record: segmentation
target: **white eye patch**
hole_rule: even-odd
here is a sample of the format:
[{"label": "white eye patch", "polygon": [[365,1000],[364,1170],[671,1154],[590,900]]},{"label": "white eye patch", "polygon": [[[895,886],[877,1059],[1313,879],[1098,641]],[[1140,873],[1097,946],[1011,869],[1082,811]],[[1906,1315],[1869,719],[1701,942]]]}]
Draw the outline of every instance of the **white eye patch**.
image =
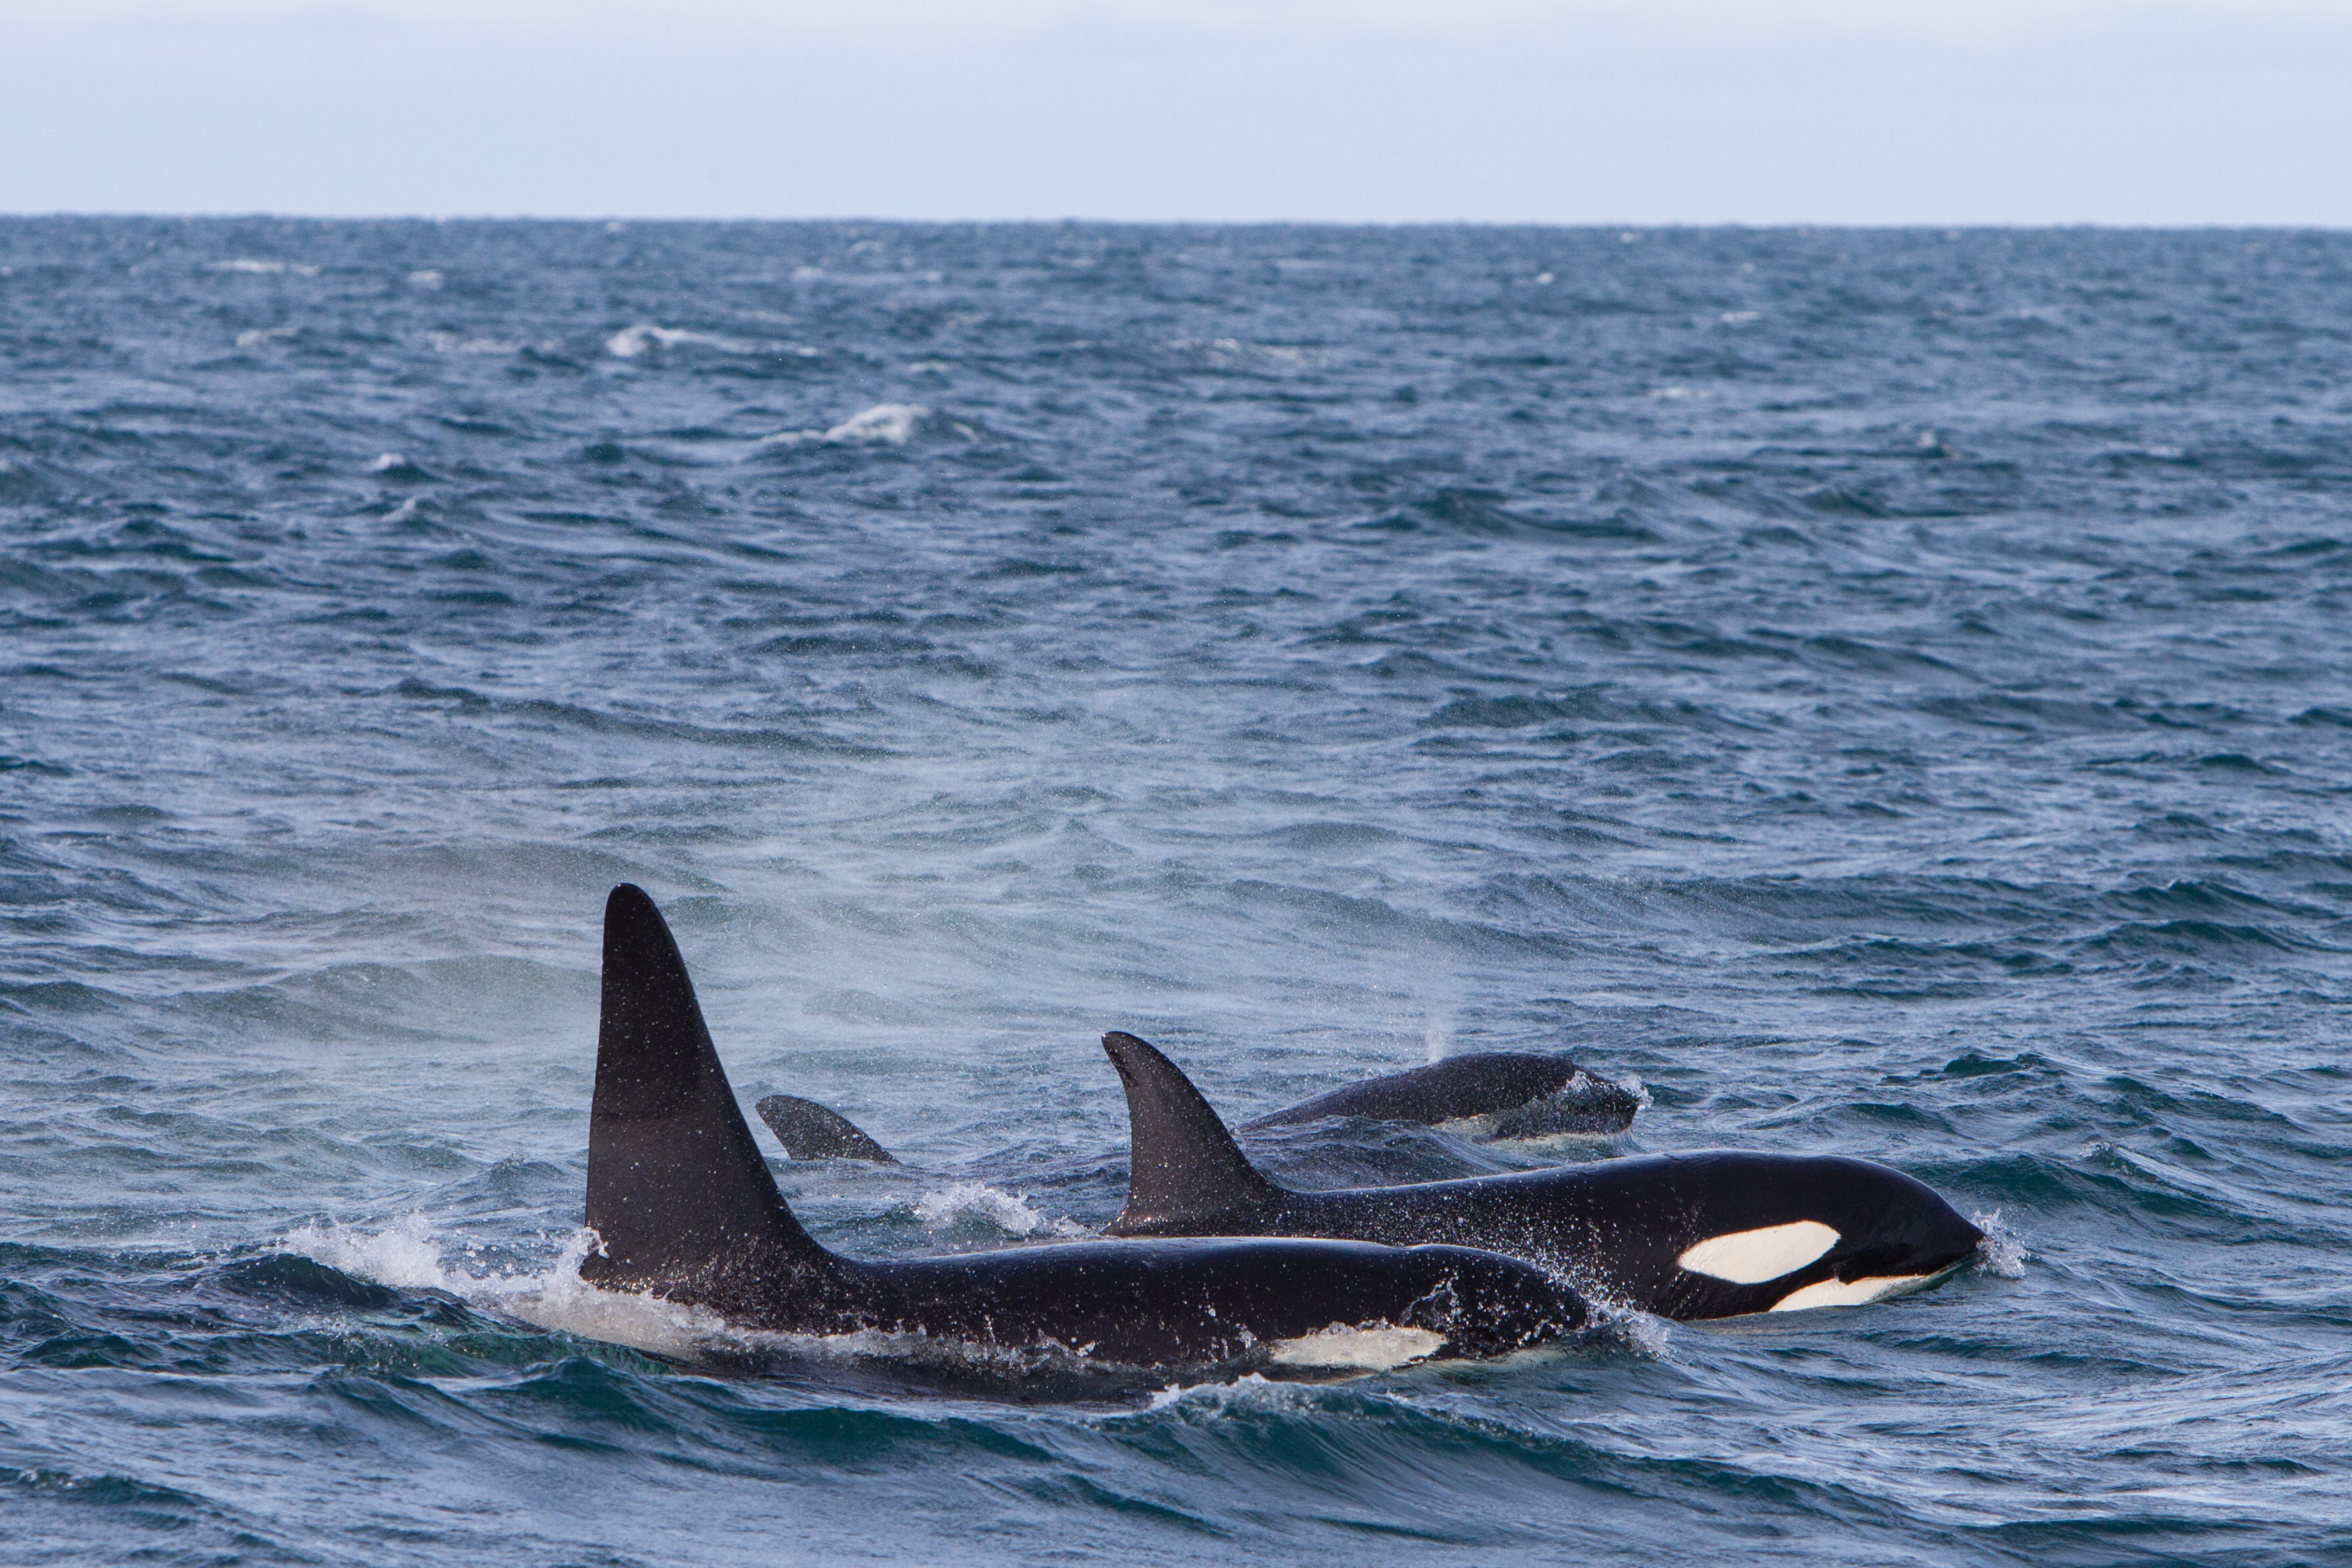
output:
[{"label": "white eye patch", "polygon": [[1692,1246],[1676,1259],[1682,1268],[1734,1283],[1757,1284],[1782,1277],[1818,1259],[1838,1242],[1841,1232],[1822,1223],[1806,1220],[1717,1236]]}]

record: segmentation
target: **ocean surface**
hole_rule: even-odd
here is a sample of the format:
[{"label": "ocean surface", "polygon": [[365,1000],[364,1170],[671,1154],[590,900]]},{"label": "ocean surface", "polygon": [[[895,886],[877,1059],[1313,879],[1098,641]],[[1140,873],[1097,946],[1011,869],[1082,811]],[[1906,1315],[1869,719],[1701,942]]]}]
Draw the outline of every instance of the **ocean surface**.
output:
[{"label": "ocean surface", "polygon": [[[1567,230],[90,220],[0,220],[0,1558],[11,1564],[1498,1563],[2318,1563],[2352,1558],[2352,235],[2278,232]],[[1308,1384],[1251,1381],[1082,1401],[916,1377],[858,1350],[730,1363],[725,1326],[597,1298],[576,1284],[603,897],[618,880],[644,884],[670,914],[738,1091],[825,1100],[903,1155],[905,1168],[777,1164],[790,1199],[831,1246],[877,1258],[1045,1239],[1101,1225],[1123,1194],[1126,1111],[1096,1037],[1126,1027],[1168,1048],[1236,1121],[1352,1079],[1478,1047],[1566,1051],[1651,1098],[1627,1136],[1501,1146],[1367,1124],[1283,1129],[1255,1147],[1295,1184],[1401,1180],[1711,1145],[1864,1155],[1924,1178],[1994,1233],[1980,1263],[1896,1302],[1696,1326],[1630,1318],[1568,1350]]]}]

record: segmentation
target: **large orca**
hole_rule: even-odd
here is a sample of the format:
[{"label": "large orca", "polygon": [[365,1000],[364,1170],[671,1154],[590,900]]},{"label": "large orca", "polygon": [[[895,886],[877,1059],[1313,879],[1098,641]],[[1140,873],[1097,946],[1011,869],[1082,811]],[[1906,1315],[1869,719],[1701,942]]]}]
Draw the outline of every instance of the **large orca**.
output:
[{"label": "large orca", "polygon": [[601,1024],[590,1133],[585,1218],[598,1243],[579,1271],[588,1283],[714,1309],[740,1326],[818,1336],[872,1330],[997,1349],[1064,1351],[1106,1365],[1223,1371],[1394,1364],[1409,1358],[1485,1356],[1559,1338],[1587,1324],[1589,1306],[1559,1280],[1524,1261],[1465,1248],[1288,1239],[1092,1241],[887,1263],[856,1261],[821,1247],[791,1214],[737,1106],[674,940],[650,898],[625,883],[612,891],[605,911]]},{"label": "large orca", "polygon": [[1125,1086],[1132,1130],[1128,1202],[1107,1236],[1307,1236],[1348,1237],[1404,1245],[1441,1242],[1490,1249],[1543,1264],[1592,1295],[1682,1321],[1870,1301],[1928,1283],[1973,1256],[1984,1235],[1924,1184],[1886,1167],[1854,1159],[1725,1151],[1615,1159],[1596,1163],[1401,1186],[1298,1192],[1275,1184],[1254,1167],[1197,1089],[1163,1054],[1133,1035],[1113,1032],[1102,1041]]},{"label": "large orca", "polygon": [[[1455,1127],[1486,1138],[1532,1138],[1570,1132],[1602,1134],[1622,1131],[1632,1122],[1642,1102],[1635,1093],[1563,1058],[1532,1053],[1470,1053],[1339,1088],[1242,1124],[1245,1131],[1342,1117]],[[850,1159],[897,1164],[897,1158],[844,1117],[815,1100],[772,1094],[759,1100],[755,1108],[792,1160]]]}]

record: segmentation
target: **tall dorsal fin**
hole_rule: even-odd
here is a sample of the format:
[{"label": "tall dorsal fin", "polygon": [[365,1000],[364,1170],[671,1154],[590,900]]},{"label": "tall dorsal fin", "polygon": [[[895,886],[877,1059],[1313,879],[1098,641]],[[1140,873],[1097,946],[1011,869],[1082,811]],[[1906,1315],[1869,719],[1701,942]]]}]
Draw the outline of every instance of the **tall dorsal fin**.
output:
[{"label": "tall dorsal fin", "polygon": [[581,1266],[583,1279],[613,1288],[640,1289],[719,1307],[761,1296],[835,1261],[792,1216],[742,1117],[711,1041],[679,951],[653,901],[641,889],[624,883],[610,894],[605,912],[600,1031],[587,1172],[586,1219],[603,1246]]},{"label": "tall dorsal fin", "polygon": [[1129,1198],[1111,1232],[1145,1228],[1162,1229],[1280,1198],[1282,1191],[1255,1172],[1223,1121],[1187,1077],[1156,1048],[1130,1033],[1114,1032],[1103,1036],[1103,1047],[1123,1080],[1130,1114],[1131,1152]]}]

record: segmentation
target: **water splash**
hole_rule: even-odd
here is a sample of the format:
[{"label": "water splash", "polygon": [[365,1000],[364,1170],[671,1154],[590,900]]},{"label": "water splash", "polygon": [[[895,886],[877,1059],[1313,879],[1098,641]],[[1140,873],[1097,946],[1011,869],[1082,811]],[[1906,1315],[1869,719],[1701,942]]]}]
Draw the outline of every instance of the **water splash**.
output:
[{"label": "water splash", "polygon": [[922,1194],[911,1206],[915,1217],[934,1229],[985,1229],[1017,1238],[1043,1235],[1080,1237],[1093,1233],[1066,1216],[1048,1216],[1035,1209],[1024,1195],[1010,1194],[980,1182],[964,1182]]}]

